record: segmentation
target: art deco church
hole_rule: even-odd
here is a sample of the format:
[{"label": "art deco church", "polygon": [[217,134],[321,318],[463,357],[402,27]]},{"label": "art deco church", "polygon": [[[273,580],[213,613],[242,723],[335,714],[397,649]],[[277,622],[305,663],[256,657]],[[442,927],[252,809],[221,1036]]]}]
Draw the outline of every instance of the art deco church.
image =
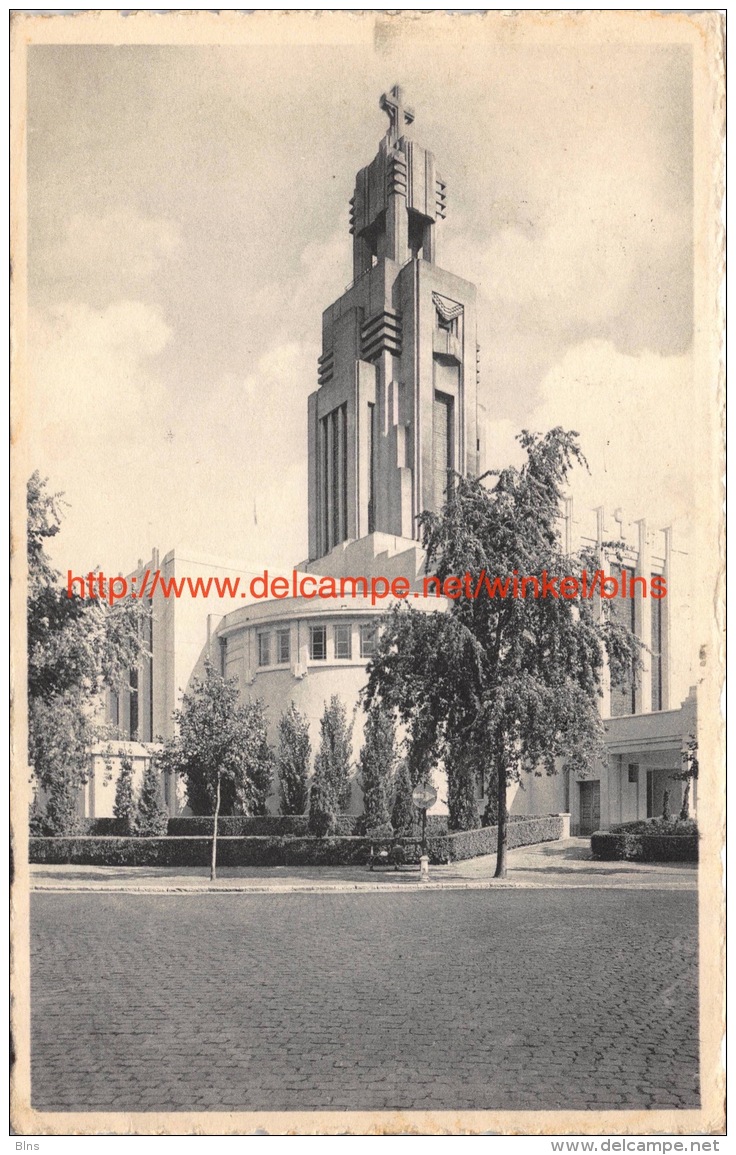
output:
[{"label": "art deco church", "polygon": [[[438,599],[421,597],[423,555],[418,543],[418,514],[442,508],[451,471],[478,473],[481,455],[475,286],[438,265],[438,230],[446,211],[447,192],[432,153],[410,138],[413,114],[398,86],[380,99],[390,122],[374,159],[357,174],[350,210],[354,281],[324,313],[317,388],[308,401],[308,468],[309,558],[298,566],[299,571],[332,576],[406,577],[419,597],[411,597],[413,606],[437,611]],[[377,623],[389,604],[352,596],[344,601],[298,598],[244,606],[223,618],[214,636],[224,674],[240,679],[244,691],[264,699],[275,719],[292,699],[310,717],[315,734],[326,700],[338,692],[353,716],[356,756],[361,743],[363,719],[358,700],[377,635]]]},{"label": "art deco church", "polygon": [[[353,283],[324,312],[316,388],[308,401],[308,558],[296,566],[300,575],[405,577],[415,609],[444,610],[445,602],[423,595],[424,560],[418,537],[418,516],[425,510],[440,510],[452,471],[477,475],[485,470],[483,436],[485,417],[480,402],[475,285],[440,267],[438,240],[447,205],[447,189],[432,153],[412,138],[414,115],[398,86],[379,101],[390,122],[373,160],[358,172],[350,207],[353,261]],[[359,701],[382,616],[391,603],[353,595],[340,600],[305,597],[230,601],[165,598],[157,593],[152,602],[150,657],[131,673],[129,690],[110,702],[110,719],[128,739],[127,750],[140,764],[151,754],[153,740],[172,734],[172,715],[183,691],[209,657],[223,674],[238,681],[243,696],[261,698],[268,709],[274,741],[279,716],[292,700],[310,722],[313,750],[319,743],[319,722],[328,698],[338,693],[352,718],[355,759],[362,744],[364,714]],[[509,800],[513,813],[571,812],[573,829],[581,832],[657,812],[665,788],[674,796],[673,773],[680,769],[682,744],[696,726],[693,695],[678,709],[671,709],[669,619],[667,602],[627,602],[628,623],[651,650],[640,686],[628,693],[608,693],[601,706],[607,722],[609,757],[597,780],[563,782],[562,776],[533,778]],[[602,508],[577,522],[569,501],[563,531],[568,551],[585,542],[603,552],[604,540],[628,538],[624,561],[631,574],[669,574],[671,555],[669,532],[648,531],[645,523],[607,525]],[[178,548],[160,559],[157,551],[137,572],[160,570],[164,578],[248,573],[242,568]],[[111,814],[115,785],[95,770],[88,787],[85,809],[90,816]],[[174,781],[166,783],[167,803],[173,815],[181,804]],[[356,782],[351,809],[362,810],[362,795]],[[437,810],[446,811],[440,771]]]},{"label": "art deco church", "polygon": [[442,268],[438,259],[438,232],[446,211],[447,187],[438,173],[434,155],[411,138],[412,115],[398,86],[380,100],[391,121],[374,160],[357,174],[350,216],[353,241],[353,284],[324,312],[318,389],[309,399],[309,560],[322,558],[338,546],[377,532],[408,539],[416,538],[418,514],[443,505],[449,470],[478,474],[480,453],[475,286]]}]

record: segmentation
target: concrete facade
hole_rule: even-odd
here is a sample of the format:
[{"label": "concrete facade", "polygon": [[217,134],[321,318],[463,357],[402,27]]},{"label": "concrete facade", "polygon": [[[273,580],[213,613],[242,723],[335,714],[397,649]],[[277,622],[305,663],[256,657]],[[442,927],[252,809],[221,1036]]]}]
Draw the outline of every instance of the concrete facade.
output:
[{"label": "concrete facade", "polygon": [[[689,737],[697,734],[697,691],[693,688],[678,709],[645,714],[636,714],[604,719],[607,757],[588,777],[574,773],[568,777],[561,771],[551,776],[524,775],[521,781],[509,786],[509,807],[512,815],[569,812],[571,835],[587,835],[598,829],[605,830],[625,822],[662,816],[665,790],[669,796],[669,811],[674,817],[680,812],[685,784],[676,777],[683,771],[682,754]],[[697,815],[697,780],[691,786],[689,805],[691,815]]]}]

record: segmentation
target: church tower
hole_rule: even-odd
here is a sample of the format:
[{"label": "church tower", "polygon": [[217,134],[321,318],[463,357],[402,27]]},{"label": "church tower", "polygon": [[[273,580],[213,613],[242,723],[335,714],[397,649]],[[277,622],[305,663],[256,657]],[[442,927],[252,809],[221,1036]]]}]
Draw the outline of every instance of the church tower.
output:
[{"label": "church tower", "polygon": [[416,540],[418,514],[442,507],[451,471],[477,474],[481,469],[475,286],[437,264],[437,230],[446,212],[446,184],[437,172],[434,154],[410,138],[414,115],[398,86],[379,100],[390,121],[375,158],[357,174],[350,216],[353,241],[353,283],[324,313],[317,390],[309,397],[309,560],[322,558],[344,542],[378,532]]}]

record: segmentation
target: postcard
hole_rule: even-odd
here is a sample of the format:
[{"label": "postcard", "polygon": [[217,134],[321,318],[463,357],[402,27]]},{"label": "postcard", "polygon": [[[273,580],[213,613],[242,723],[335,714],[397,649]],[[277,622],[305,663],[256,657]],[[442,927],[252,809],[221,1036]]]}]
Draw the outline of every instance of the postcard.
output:
[{"label": "postcard", "polygon": [[17,1135],[275,1134],[696,1135],[702,1151],[724,1130],[724,763],[723,260],[724,20],[718,12],[297,11],[13,13],[11,22],[13,674],[12,733],[12,1124]]}]

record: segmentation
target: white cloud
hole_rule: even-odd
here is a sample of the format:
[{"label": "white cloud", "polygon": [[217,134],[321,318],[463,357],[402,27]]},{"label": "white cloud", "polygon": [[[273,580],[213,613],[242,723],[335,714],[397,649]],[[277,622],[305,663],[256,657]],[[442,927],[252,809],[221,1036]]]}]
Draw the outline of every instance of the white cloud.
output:
[{"label": "white cloud", "polygon": [[[664,357],[650,352],[634,356],[621,353],[608,341],[592,340],[571,347],[543,379],[538,402],[523,424],[528,428],[542,432],[558,425],[580,432],[580,444],[589,464],[590,474],[577,467],[571,476],[571,488],[580,517],[587,520],[593,507],[604,504],[609,516],[620,506],[628,523],[645,516],[653,529],[674,523],[680,529],[680,544],[690,540],[698,512],[694,499],[708,459],[706,433],[696,392],[691,355]],[[518,430],[511,421],[491,422],[487,432],[488,443],[502,456],[490,465],[519,459],[511,438]]]},{"label": "white cloud", "polygon": [[[689,325],[681,335],[682,315],[671,303],[682,287],[672,281],[691,239],[686,221],[657,201],[654,189],[637,181],[633,173],[617,182],[594,176],[569,188],[569,194],[559,203],[523,223],[513,219],[492,231],[481,248],[458,236],[448,248],[448,262],[477,283],[484,297],[489,327],[518,327],[524,340],[534,339],[536,333],[572,341],[588,335],[617,337],[624,316],[631,331],[630,311],[642,310],[647,316],[645,347],[657,350],[688,342]],[[641,325],[637,325],[635,343],[640,339]]]},{"label": "white cloud", "polygon": [[[31,316],[29,339],[30,466],[49,476],[53,488],[64,490],[72,508],[59,543],[65,553],[90,566],[117,555],[122,540],[129,556],[136,521],[145,526],[153,494],[146,489],[152,437],[161,435],[170,408],[166,391],[151,366],[151,360],[166,347],[172,332],[159,311],[138,301],[121,301],[97,311],[85,304],[71,303]],[[89,557],[92,542],[96,556]]]},{"label": "white cloud", "polygon": [[172,340],[173,334],[158,310],[134,301],[121,301],[100,311],[76,302],[37,314],[32,318],[30,392],[31,467],[49,476],[53,488],[63,490],[70,505],[62,534],[53,542],[53,556],[58,567],[126,569],[155,544],[165,551],[183,542],[195,543],[198,551],[288,567],[306,552],[306,398],[313,385],[314,352],[295,342],[271,346],[245,376],[226,375],[215,381],[202,380],[199,394],[176,398],[159,380],[154,360]]},{"label": "white cloud", "polygon": [[64,235],[49,245],[40,255],[40,266],[50,281],[68,281],[78,285],[79,281],[102,280],[108,288],[114,285],[134,286],[149,281],[159,270],[164,262],[175,256],[181,244],[181,235],[178,223],[162,218],[144,216],[130,207],[117,207],[100,214],[76,212],[67,220]]},{"label": "white cloud", "polygon": [[119,439],[153,416],[162,403],[163,391],[157,380],[144,368],[147,360],[164,350],[172,332],[158,310],[138,301],[120,301],[98,311],[85,304],[71,303],[32,316],[30,328],[30,395],[33,418],[31,429],[37,452],[73,455],[80,441],[95,441],[105,453],[107,438]]}]

